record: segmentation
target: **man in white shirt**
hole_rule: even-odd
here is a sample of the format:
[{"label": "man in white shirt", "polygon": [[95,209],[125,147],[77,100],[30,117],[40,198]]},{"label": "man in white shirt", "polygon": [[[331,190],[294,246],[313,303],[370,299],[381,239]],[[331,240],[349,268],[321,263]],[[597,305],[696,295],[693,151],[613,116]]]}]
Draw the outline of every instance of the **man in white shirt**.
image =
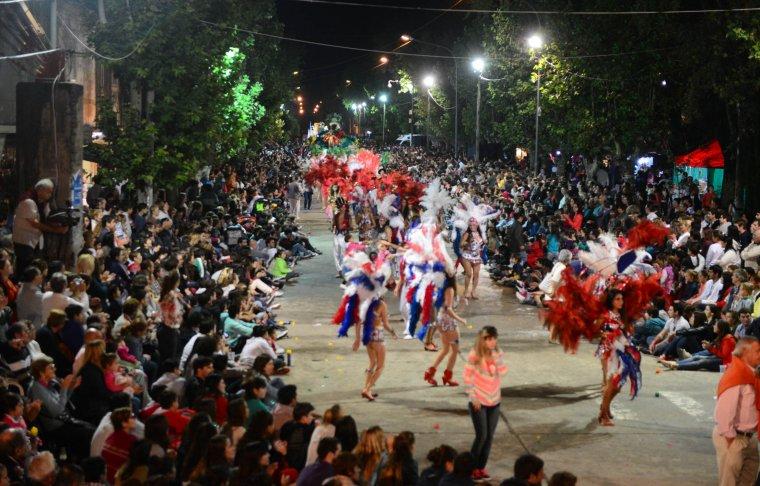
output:
[{"label": "man in white shirt", "polygon": [[184,347],[181,355],[179,367],[181,370],[185,370],[185,365],[191,354],[197,339],[205,335],[210,335],[214,332],[215,325],[214,321],[210,319],[205,319],[200,322],[197,333],[190,338]]},{"label": "man in white shirt", "polygon": [[52,197],[54,185],[50,179],[42,179],[34,185],[33,195],[19,202],[14,214],[12,237],[16,259],[16,267],[19,272],[24,271],[34,258],[35,251],[43,246],[43,232],[48,232],[62,234],[66,233],[69,228],[50,225],[41,222],[40,210],[46,211],[48,202]]},{"label": "man in white shirt", "polygon": [[78,301],[69,297],[64,294],[67,286],[67,278],[63,273],[59,272],[52,275],[50,282],[50,286],[51,290],[44,293],[42,297],[42,322],[45,323],[52,309],[56,309],[64,311],[66,307],[73,304],[80,305]]},{"label": "man in white shirt", "polygon": [[716,304],[721,298],[723,289],[722,268],[717,265],[712,265],[709,270],[711,279],[708,292],[708,287],[706,284],[704,293],[700,297],[700,304]]},{"label": "man in white shirt", "polygon": [[678,331],[690,328],[689,322],[683,316],[683,305],[679,303],[675,303],[668,308],[668,314],[669,318],[666,322],[662,330],[655,336],[648,338],[649,350],[652,355],[658,355],[662,353],[675,336]]},{"label": "man in white shirt", "polygon": [[722,240],[721,235],[716,233],[713,237],[713,242],[708,248],[705,258],[705,266],[709,268],[710,267],[718,262],[723,255],[725,250],[725,242]]},{"label": "man in white shirt", "polygon": [[744,261],[744,265],[746,268],[750,268],[757,271],[759,267],[758,263],[758,259],[760,259],[760,229],[755,229],[752,234],[752,241],[745,249],[741,251],[740,256]]},{"label": "man in white shirt", "polygon": [[241,366],[249,368],[252,367],[254,361],[258,356],[263,355],[270,356],[273,360],[277,360],[277,356],[269,342],[263,337],[267,334],[266,326],[262,325],[258,325],[253,327],[252,333],[251,337],[247,340],[240,354],[239,362]]},{"label": "man in white shirt", "polygon": [[719,482],[720,486],[749,485],[754,484],[757,476],[760,459],[758,455],[757,439],[758,411],[756,404],[755,368],[760,364],[760,344],[755,337],[744,337],[739,340],[733,354],[733,360],[719,382],[714,416],[715,426],[711,434],[717,457]]}]

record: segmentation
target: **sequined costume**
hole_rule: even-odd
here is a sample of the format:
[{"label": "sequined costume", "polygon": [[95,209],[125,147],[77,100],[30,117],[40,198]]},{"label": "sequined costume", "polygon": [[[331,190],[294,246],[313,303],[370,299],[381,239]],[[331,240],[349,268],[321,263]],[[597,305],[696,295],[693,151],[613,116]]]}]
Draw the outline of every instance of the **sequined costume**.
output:
[{"label": "sequined costume", "polygon": [[610,310],[603,316],[602,333],[599,345],[595,355],[606,362],[607,376],[619,388],[630,379],[630,393],[632,398],[636,396],[641,386],[642,377],[640,367],[641,356],[639,352],[633,345],[619,314]]}]

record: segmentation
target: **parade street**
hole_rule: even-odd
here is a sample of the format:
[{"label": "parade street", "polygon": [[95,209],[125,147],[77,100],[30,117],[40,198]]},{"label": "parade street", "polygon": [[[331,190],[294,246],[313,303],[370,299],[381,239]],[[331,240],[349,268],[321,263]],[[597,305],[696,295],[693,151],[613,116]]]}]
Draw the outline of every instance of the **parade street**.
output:
[{"label": "parade street", "polygon": [[[601,372],[599,362],[594,356],[595,345],[583,342],[576,355],[566,354],[559,345],[550,343],[548,333],[541,325],[536,307],[520,306],[509,292],[493,285],[486,274],[481,276],[481,299],[459,309],[470,325],[461,327],[463,354],[470,348],[478,328],[488,324],[497,326],[509,369],[504,381],[502,409],[512,427],[511,433],[503,420],[499,423],[489,465],[492,476],[501,480],[510,476],[514,459],[524,452],[523,446],[546,461],[548,475],[562,469],[572,470],[583,485],[623,485],[635,476],[638,484],[715,484],[717,478],[714,451],[710,439],[717,373],[663,371],[649,355],[642,358],[643,387],[635,401],[627,400],[627,385],[613,404],[615,427],[599,427],[596,418],[599,409]],[[352,353],[353,329],[347,339],[337,339],[337,327],[329,323],[341,297],[331,252],[332,237],[322,211],[312,211],[301,216],[305,227],[312,229],[311,240],[324,254],[299,265],[298,293],[284,301],[280,314],[297,321],[290,331],[291,338],[279,344],[293,350],[293,369],[288,379],[320,412],[337,402],[361,424],[378,424],[388,433],[413,430],[417,438],[415,457],[423,464],[427,450],[444,442],[459,450],[467,450],[473,440],[464,387],[432,387],[423,381],[423,373],[436,354],[423,351],[420,341],[386,338],[388,353],[385,370],[376,388],[379,398],[371,403],[360,397],[367,359],[363,348]],[[400,336],[404,325],[398,320],[397,299],[387,293],[392,324]],[[455,367],[455,377],[461,382],[462,360]]]}]

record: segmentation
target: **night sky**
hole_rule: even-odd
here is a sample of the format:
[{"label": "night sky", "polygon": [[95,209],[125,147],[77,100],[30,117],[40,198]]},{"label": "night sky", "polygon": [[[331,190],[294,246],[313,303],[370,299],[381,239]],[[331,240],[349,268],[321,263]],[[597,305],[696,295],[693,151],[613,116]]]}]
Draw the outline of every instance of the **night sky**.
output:
[{"label": "night sky", "polygon": [[[430,38],[440,31],[450,31],[462,23],[460,14],[342,6],[306,3],[287,0],[278,0],[278,10],[285,27],[285,36],[321,42],[392,51],[400,45],[399,36],[404,33]],[[354,77],[366,77],[378,63],[381,54],[370,53],[285,42],[300,51],[301,59],[300,85],[309,105],[318,100],[325,100],[325,110],[336,109],[328,100],[335,101],[337,92],[341,89],[345,80]],[[458,2],[454,0],[380,0],[355,0],[355,3],[365,3],[395,5],[410,5],[441,8],[448,8]],[[409,52],[443,53],[434,49],[409,46]],[[391,55],[390,70],[394,61]]]}]

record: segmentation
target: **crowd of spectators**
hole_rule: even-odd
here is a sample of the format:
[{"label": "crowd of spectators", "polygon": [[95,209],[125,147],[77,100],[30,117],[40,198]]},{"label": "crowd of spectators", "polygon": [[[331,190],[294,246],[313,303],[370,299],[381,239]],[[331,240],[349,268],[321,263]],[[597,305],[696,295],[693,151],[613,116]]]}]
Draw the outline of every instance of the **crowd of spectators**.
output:
[{"label": "crowd of spectators", "polygon": [[[355,421],[337,404],[319,415],[287,380],[289,356],[277,342],[288,334],[288,320],[277,314],[281,299],[296,290],[298,261],[319,254],[297,222],[300,203],[308,210],[315,188],[304,187],[299,174],[304,165],[297,146],[266,147],[256,159],[203,173],[174,198],[139,181],[132,190],[90,186],[83,224],[83,247],[71,265],[40,256],[46,234],[64,231],[45,220],[46,206],[54,191],[54,182],[42,179],[20,203],[9,221],[0,258],[0,403],[4,416],[0,431],[0,461],[10,483],[75,484],[294,484],[303,485],[400,484],[447,485],[472,484],[473,456],[442,444],[427,455],[431,465],[421,471],[414,457],[414,432],[388,433],[374,425],[359,433]],[[619,236],[643,218],[670,225],[674,236],[663,247],[649,249],[646,271],[659,272],[673,300],[656,302],[636,328],[636,343],[673,369],[718,369],[730,361],[735,337],[760,334],[760,305],[754,305],[759,292],[760,223],[720,204],[713,190],[686,177],[677,185],[651,171],[629,175],[625,169],[572,158],[535,177],[518,162],[457,160],[448,155],[397,149],[386,168],[404,167],[425,182],[438,176],[455,197],[466,193],[502,212],[488,229],[489,273],[496,284],[514,288],[517,298],[527,305],[541,305],[557,289],[565,266],[584,272],[575,254],[603,231]],[[544,463],[534,456],[524,456],[515,463],[515,477],[502,484],[542,484]],[[557,473],[549,484],[575,484],[572,474]]]}]

